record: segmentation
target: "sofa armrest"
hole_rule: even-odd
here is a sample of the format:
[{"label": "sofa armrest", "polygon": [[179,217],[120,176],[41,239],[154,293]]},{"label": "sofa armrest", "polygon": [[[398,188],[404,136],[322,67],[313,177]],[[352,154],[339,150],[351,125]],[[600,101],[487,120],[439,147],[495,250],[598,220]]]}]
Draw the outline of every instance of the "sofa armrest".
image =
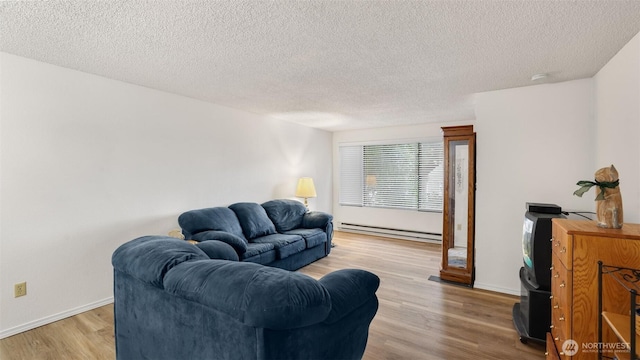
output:
[{"label": "sofa armrest", "polygon": [[333,217],[331,214],[326,213],[318,211],[311,211],[304,214],[302,223],[302,227],[307,228],[320,228],[324,230],[326,229],[328,225],[332,223]]},{"label": "sofa armrest", "polygon": [[333,229],[333,216],[330,214],[318,211],[311,211],[304,214],[302,223],[302,227],[310,229],[316,228],[320,228],[325,232],[327,237],[327,241],[325,250],[327,255],[330,253],[332,245]]},{"label": "sofa armrest", "polygon": [[215,240],[223,242],[231,246],[237,253],[239,257],[246,252],[247,248],[247,242],[243,239],[233,234],[227,232],[221,231],[215,231],[212,230],[200,232],[191,236],[191,239],[201,242],[209,240]]},{"label": "sofa armrest", "polygon": [[331,311],[325,322],[330,324],[336,322],[368,301],[376,297],[375,293],[379,286],[380,281],[378,277],[374,274],[364,270],[352,269],[338,270],[324,276],[319,281],[328,291],[331,297],[332,306]]},{"label": "sofa armrest", "polygon": [[212,259],[216,259],[234,261],[239,261],[239,257],[235,249],[228,244],[224,242],[216,240],[206,240],[208,241],[199,242],[195,245]]},{"label": "sofa armrest", "polygon": [[176,266],[184,262],[208,259],[208,256],[201,250],[185,241],[165,236],[144,236],[125,243],[118,247],[114,252],[112,256],[112,263],[114,270],[131,276],[137,279],[148,283],[158,287],[162,287],[163,280],[166,273]]}]

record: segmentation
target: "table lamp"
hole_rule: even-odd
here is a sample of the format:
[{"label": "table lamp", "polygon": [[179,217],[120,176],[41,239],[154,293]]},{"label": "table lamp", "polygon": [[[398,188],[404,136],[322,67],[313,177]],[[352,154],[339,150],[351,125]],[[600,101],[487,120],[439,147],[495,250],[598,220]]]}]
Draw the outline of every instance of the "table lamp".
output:
[{"label": "table lamp", "polygon": [[313,179],[309,177],[304,177],[299,179],[296,191],[294,196],[304,198],[304,204],[308,211],[308,204],[307,199],[317,197],[316,191],[314,186]]}]

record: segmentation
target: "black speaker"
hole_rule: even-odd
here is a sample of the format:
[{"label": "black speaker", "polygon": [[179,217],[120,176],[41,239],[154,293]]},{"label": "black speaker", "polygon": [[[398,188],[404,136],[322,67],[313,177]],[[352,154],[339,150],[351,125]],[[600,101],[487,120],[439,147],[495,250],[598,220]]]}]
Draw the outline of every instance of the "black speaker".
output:
[{"label": "black speaker", "polygon": [[550,298],[551,294],[549,291],[535,289],[527,280],[527,278],[524,274],[524,268],[520,268],[521,292],[521,302],[514,305],[512,313],[514,325],[519,335],[521,342],[533,341],[541,343],[546,343],[546,333],[548,332],[551,321],[551,302]]}]

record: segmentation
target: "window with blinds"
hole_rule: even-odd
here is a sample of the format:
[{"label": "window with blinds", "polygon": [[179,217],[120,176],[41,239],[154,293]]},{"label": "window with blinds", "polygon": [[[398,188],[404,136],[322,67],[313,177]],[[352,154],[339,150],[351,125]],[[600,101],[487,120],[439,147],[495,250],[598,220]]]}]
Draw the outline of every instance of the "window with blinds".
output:
[{"label": "window with blinds", "polygon": [[347,145],[339,147],[340,165],[340,188],[339,201],[340,205],[408,209],[430,211],[441,211],[443,199],[443,142],[439,140],[430,142],[374,145]]}]

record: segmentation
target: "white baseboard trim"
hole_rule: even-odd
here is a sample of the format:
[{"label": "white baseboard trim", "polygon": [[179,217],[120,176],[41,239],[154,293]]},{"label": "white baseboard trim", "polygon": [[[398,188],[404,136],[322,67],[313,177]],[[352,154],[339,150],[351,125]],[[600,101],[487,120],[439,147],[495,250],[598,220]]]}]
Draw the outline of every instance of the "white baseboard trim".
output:
[{"label": "white baseboard trim", "polygon": [[428,239],[411,236],[405,236],[400,234],[396,234],[385,232],[378,232],[374,231],[362,230],[347,228],[339,228],[335,230],[342,232],[362,234],[389,238],[394,239],[414,241],[427,243],[440,244],[441,240]]},{"label": "white baseboard trim", "polygon": [[94,309],[108,304],[113,303],[113,296],[105,299],[88,304],[56,314],[52,315],[36,320],[14,327],[0,331],[0,339],[2,339],[45,325]]},{"label": "white baseboard trim", "polygon": [[492,285],[475,282],[474,284],[474,288],[496,292],[506,294],[512,295],[519,296],[521,295],[519,289],[517,290],[499,287],[494,286]]}]

